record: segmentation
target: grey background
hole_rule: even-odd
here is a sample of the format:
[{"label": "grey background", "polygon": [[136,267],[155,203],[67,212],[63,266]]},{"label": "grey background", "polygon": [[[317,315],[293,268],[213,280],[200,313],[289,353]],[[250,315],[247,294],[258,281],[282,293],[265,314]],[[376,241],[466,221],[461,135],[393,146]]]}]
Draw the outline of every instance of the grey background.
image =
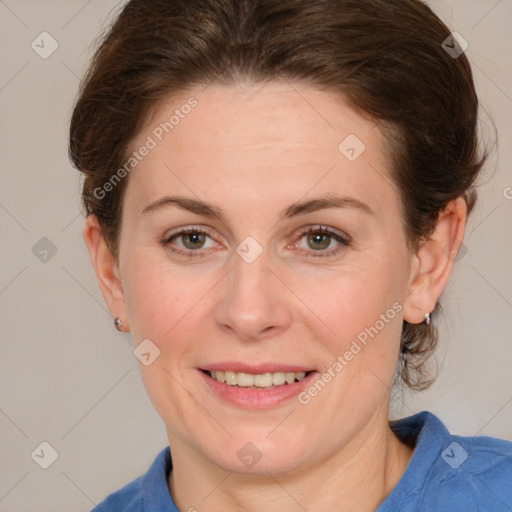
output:
[{"label": "grey background", "polygon": [[[2,251],[0,273],[1,354],[0,359],[0,512],[88,511],[106,495],[146,471],[157,452],[167,444],[164,426],[145,394],[132,351],[130,336],[115,331],[99,290],[81,234],[83,219],[79,211],[80,179],[67,160],[68,123],[79,80],[94,49],[93,42],[120,2],[112,0],[0,0],[0,23],[2,68],[0,78],[1,141],[0,164],[0,220]],[[500,143],[481,186],[481,199],[469,223],[462,256],[458,260],[449,285],[442,296],[445,312],[441,324],[442,338],[438,353],[441,373],[435,385],[424,394],[396,396],[391,416],[405,416],[427,408],[440,416],[454,433],[491,435],[512,440],[512,273],[511,268],[512,222],[512,177],[510,166],[512,159],[512,85],[511,44],[512,0],[441,0],[430,3],[439,15],[468,41],[478,91],[484,106],[499,130]],[[45,30],[59,43],[56,51],[44,60],[30,45]],[[36,463],[51,454],[47,448],[44,456],[30,455],[45,440],[59,453],[57,459],[45,470]],[[493,134],[487,115],[482,117],[482,130],[491,138]],[[46,38],[45,52],[51,47]]]}]

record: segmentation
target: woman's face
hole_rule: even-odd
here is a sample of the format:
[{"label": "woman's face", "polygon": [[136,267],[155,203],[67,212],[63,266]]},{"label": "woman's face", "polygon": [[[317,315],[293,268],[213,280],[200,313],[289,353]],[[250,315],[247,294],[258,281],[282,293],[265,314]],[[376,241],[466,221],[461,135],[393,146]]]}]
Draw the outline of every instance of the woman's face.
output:
[{"label": "woman's face", "polygon": [[402,308],[414,273],[413,255],[406,248],[398,193],[391,182],[382,131],[335,96],[300,85],[276,82],[266,85],[210,86],[189,91],[162,104],[132,145],[134,151],[146,145],[130,175],[124,199],[119,266],[125,306],[134,342],[142,356],[139,366],[148,395],[167,427],[171,446],[205,457],[211,462],[231,471],[276,474],[317,463],[387,420],[388,400],[398,356],[403,316]]}]

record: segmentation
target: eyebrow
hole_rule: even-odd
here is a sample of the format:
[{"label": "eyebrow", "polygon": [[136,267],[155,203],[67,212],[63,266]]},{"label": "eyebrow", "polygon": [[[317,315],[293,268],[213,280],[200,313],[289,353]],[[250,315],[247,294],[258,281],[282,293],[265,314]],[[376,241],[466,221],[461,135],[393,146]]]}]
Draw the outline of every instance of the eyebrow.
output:
[{"label": "eyebrow", "polygon": [[358,209],[370,215],[375,216],[375,214],[371,208],[365,203],[355,198],[340,196],[327,195],[323,197],[313,199],[305,202],[293,204],[285,210],[283,217],[288,218],[312,212],[323,209],[332,208],[353,208]]},{"label": "eyebrow", "polygon": [[165,196],[151,203],[144,208],[141,213],[143,216],[169,206],[175,206],[199,215],[217,219],[224,222],[226,220],[224,215],[220,209],[205,202],[186,197],[176,196]]},{"label": "eyebrow", "polygon": [[[308,201],[295,203],[291,205],[281,214],[279,218],[290,218],[324,209],[333,208],[353,208],[358,209],[370,215],[375,216],[375,212],[365,203],[355,198],[339,196],[328,195],[323,197],[312,199]],[[149,204],[142,210],[141,214],[146,215],[166,207],[175,206],[196,214],[226,222],[225,214],[217,207],[202,201],[180,196],[165,196]]]}]

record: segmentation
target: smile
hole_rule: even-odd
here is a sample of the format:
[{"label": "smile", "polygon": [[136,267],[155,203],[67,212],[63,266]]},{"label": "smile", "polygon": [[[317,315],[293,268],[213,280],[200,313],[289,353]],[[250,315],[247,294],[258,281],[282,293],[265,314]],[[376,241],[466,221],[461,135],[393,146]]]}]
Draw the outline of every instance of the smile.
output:
[{"label": "smile", "polygon": [[294,400],[309,385],[316,379],[319,373],[315,370],[303,365],[294,365],[271,362],[262,362],[258,364],[250,364],[234,361],[226,361],[209,364],[198,368],[200,376],[208,391],[208,395],[219,399],[225,403],[247,409],[264,409],[276,407]]},{"label": "smile", "polygon": [[280,372],[253,374],[242,372],[226,371],[214,370],[205,372],[213,379],[230,386],[259,389],[270,388],[301,381],[311,372]]}]

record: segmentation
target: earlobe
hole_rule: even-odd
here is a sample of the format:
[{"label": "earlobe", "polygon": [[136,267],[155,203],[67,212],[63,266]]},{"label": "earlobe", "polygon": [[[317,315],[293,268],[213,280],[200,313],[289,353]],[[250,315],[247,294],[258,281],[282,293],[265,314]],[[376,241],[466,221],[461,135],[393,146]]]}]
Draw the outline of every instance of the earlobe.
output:
[{"label": "earlobe", "polygon": [[110,312],[114,318],[119,317],[123,319],[123,332],[128,324],[123,289],[121,282],[118,264],[113,255],[104,238],[102,229],[97,219],[94,215],[90,215],[86,218],[83,230],[83,237],[90,255],[91,261],[98,283],[107,306]]},{"label": "earlobe", "polygon": [[414,260],[409,287],[408,294],[404,302],[404,320],[413,324],[419,324],[425,320],[425,315],[433,311],[442,292],[446,285],[452,270],[454,261],[462,244],[467,216],[467,207],[464,199],[460,197],[449,203],[439,214],[434,233],[420,245],[413,256]]}]

